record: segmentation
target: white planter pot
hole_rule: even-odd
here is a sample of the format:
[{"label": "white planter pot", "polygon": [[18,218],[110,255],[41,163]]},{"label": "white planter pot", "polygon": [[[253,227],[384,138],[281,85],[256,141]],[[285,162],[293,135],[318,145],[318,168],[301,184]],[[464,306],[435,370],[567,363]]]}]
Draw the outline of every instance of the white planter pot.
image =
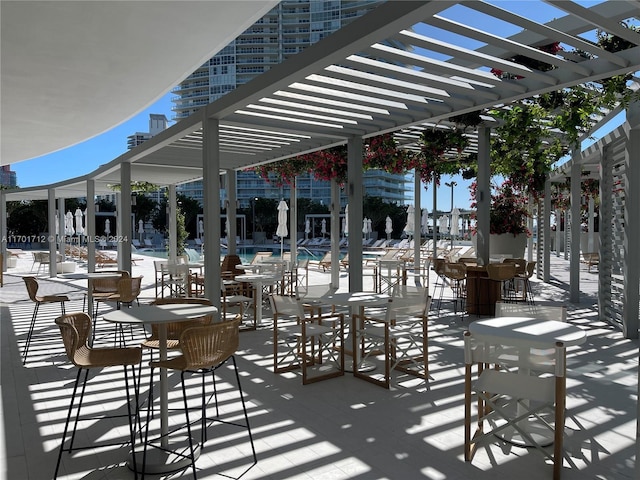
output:
[{"label": "white planter pot", "polygon": [[527,241],[527,236],[524,232],[523,234],[514,235],[510,234],[490,235],[489,245],[490,251],[490,256],[503,256],[513,258],[524,258],[524,253]]}]

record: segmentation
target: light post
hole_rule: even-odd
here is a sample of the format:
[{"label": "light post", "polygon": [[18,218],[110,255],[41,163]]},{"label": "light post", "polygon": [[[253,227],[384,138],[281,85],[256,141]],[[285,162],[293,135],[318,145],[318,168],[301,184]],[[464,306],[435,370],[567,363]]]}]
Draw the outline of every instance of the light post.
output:
[{"label": "light post", "polygon": [[451,198],[450,219],[450,229],[451,247],[453,250],[453,235],[451,235],[451,231],[453,226],[453,219],[454,197],[454,187],[458,184],[454,181],[444,183],[446,184],[444,185],[451,188]]}]

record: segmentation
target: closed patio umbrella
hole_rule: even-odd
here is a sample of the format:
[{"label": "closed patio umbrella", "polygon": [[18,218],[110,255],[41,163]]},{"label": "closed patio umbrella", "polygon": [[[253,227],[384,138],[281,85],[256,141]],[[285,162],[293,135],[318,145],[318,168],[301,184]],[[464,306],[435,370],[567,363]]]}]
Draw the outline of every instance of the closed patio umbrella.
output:
[{"label": "closed patio umbrella", "polygon": [[75,212],[75,233],[79,236],[81,236],[84,232],[82,221],[83,214],[79,207],[77,208]]},{"label": "closed patio umbrella", "polygon": [[387,239],[389,240],[391,239],[391,235],[393,231],[392,219],[388,216],[386,218],[385,231],[386,235],[387,233]]},{"label": "closed patio umbrella", "polygon": [[307,241],[309,237],[309,234],[311,231],[310,219],[309,221],[308,217],[305,222],[305,231]]},{"label": "closed patio umbrella", "polygon": [[287,212],[289,208],[285,200],[280,200],[278,207],[278,226],[276,231],[276,235],[280,236],[281,244],[281,258],[283,253],[283,247],[284,237],[288,236],[287,216]]},{"label": "closed patio umbrella", "polygon": [[448,231],[447,225],[448,223],[448,219],[446,215],[441,215],[438,220],[439,226],[439,233],[443,233]]},{"label": "closed patio umbrella", "polygon": [[327,232],[326,229],[326,219],[322,219],[321,224],[321,233],[323,237],[323,239]]},{"label": "closed patio umbrella", "polygon": [[407,221],[405,226],[403,230],[408,236],[410,236],[414,235],[415,229],[414,214],[415,210],[413,206],[414,205],[409,205],[407,209]]},{"label": "closed patio umbrella", "polygon": [[450,233],[453,237],[459,235],[459,222],[460,212],[458,208],[457,207],[453,209],[451,216],[451,222]]},{"label": "closed patio umbrella", "polygon": [[372,220],[369,218],[367,218],[367,233],[369,238],[370,238],[372,231]]},{"label": "closed patio umbrella", "polygon": [[104,232],[106,236],[109,236],[111,232],[110,229],[110,220],[108,219],[106,219],[105,222]]},{"label": "closed patio umbrella", "polygon": [[68,211],[65,216],[65,235],[69,236],[74,234],[73,227],[73,214],[69,211]]},{"label": "closed patio umbrella", "polygon": [[144,224],[143,220],[139,220],[138,224],[138,228],[139,240],[142,241],[144,233]]},{"label": "closed patio umbrella", "polygon": [[422,233],[426,235],[428,232],[428,211],[426,208],[422,210],[421,225],[421,229]]}]

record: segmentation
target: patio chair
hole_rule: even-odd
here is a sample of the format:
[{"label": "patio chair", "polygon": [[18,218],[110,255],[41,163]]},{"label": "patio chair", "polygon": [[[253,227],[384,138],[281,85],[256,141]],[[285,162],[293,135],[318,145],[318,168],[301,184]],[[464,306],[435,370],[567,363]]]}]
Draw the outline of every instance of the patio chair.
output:
[{"label": "patio chair", "polygon": [[[560,480],[563,458],[563,443],[565,419],[566,384],[566,350],[561,342],[549,345],[554,351],[550,365],[552,374],[537,374],[531,370],[528,352],[517,340],[511,345],[506,337],[495,338],[495,342],[486,338],[476,340],[468,330],[464,335],[465,383],[464,460],[470,462],[481,444],[499,440],[513,441],[514,436],[519,436],[524,444],[534,447],[553,463],[553,479]],[[553,440],[553,454],[541,445],[541,431],[549,432]],[[532,435],[530,417],[534,418],[539,424],[537,435]],[[506,362],[503,353],[506,346],[510,354]],[[477,424],[476,430],[472,435],[472,423],[475,417]],[[500,365],[499,369],[487,368],[488,365]],[[475,416],[471,407],[476,403]]]},{"label": "patio chair", "polygon": [[[251,326],[243,325],[244,329],[254,330],[257,328],[256,319],[256,309],[253,305],[254,298],[244,294],[244,288],[242,283],[232,280],[223,280],[221,287],[222,293],[221,298],[222,314],[220,319],[227,320],[230,314],[242,321],[246,318],[248,311],[253,307],[253,321]],[[230,310],[234,307],[239,307],[239,313],[236,314]]]},{"label": "patio chair", "polygon": [[445,286],[447,283],[451,291],[451,299],[454,309],[454,313],[458,313],[458,304],[460,304],[460,309],[463,313],[465,309],[466,289],[467,268],[465,264],[461,263],[453,263],[446,261],[442,261],[439,266],[441,269],[442,280],[436,284],[440,287],[440,293],[438,301],[438,315],[441,308]]},{"label": "patio chair", "polygon": [[51,295],[39,296],[38,294],[39,285],[36,277],[27,276],[29,277],[23,277],[30,300],[35,303],[33,312],[23,354],[23,365],[26,364],[29,348],[33,337],[33,333],[35,328],[35,324],[39,309],[42,304],[60,304],[61,312],[63,316],[65,313],[65,302],[69,301],[69,298],[65,295]]},{"label": "patio chair", "polygon": [[[273,363],[274,373],[288,372],[300,368],[302,369],[302,381],[303,385],[344,375],[344,315],[332,313],[317,315],[305,315],[304,306],[301,300],[291,296],[269,295],[273,313]],[[317,375],[310,375],[314,370]]]},{"label": "patio chair", "polygon": [[[258,462],[252,436],[251,429],[237,366],[234,355],[239,347],[239,320],[234,320],[203,326],[186,328],[180,335],[181,355],[168,360],[151,362],[152,369],[157,367],[179,371],[181,382],[189,450],[186,456],[190,457],[194,478],[197,477],[195,448],[204,446],[207,439],[207,425],[215,422],[246,429],[250,443],[253,461],[252,467]],[[235,380],[244,418],[244,423],[238,423],[235,410],[230,412],[227,420],[220,414],[225,411],[219,408],[216,386],[216,372],[230,362],[235,374]],[[200,420],[201,430],[199,445],[193,446],[192,422],[189,411],[194,409],[188,405],[187,387],[185,381],[187,375],[202,375],[201,389],[199,393],[201,404],[199,410],[203,413]],[[145,444],[143,456],[143,470],[146,463],[148,439],[149,413],[148,411],[145,433]],[[213,393],[208,395],[205,391],[205,379],[209,375],[213,382]],[[215,404],[215,417],[209,418],[207,412],[207,405],[212,398]],[[151,400],[153,393],[153,382],[149,394]],[[229,399],[225,399],[225,406],[229,406]]]},{"label": "patio chair", "polygon": [[[353,352],[360,350],[360,361],[354,361],[354,376],[385,388],[389,388],[391,379],[391,371],[395,369],[420,378],[426,381],[428,377],[428,356],[427,333],[428,311],[431,299],[426,288],[405,286],[396,286],[392,297],[384,308],[365,311],[364,316],[358,313],[353,316],[353,320],[357,330],[353,336]],[[377,373],[369,374],[363,370],[362,366],[382,354],[384,367],[382,377]]]},{"label": "patio chair", "polygon": [[[129,387],[129,376],[127,367],[132,367],[130,372],[135,390],[136,382],[135,365],[140,365],[142,350],[136,347],[120,348],[92,348],[88,343],[91,327],[91,319],[87,314],[80,312],[66,315],[56,318],[55,322],[59,327],[68,360],[78,369],[68,410],[53,479],[57,477],[62,458],[62,454],[66,451],[70,453],[78,450],[99,448],[106,446],[120,445],[124,442],[110,442],[106,444],[98,444],[91,442],[85,446],[74,446],[76,430],[79,421],[89,421],[94,422],[108,418],[128,417],[129,437],[125,444],[130,444],[133,458],[132,464],[137,479],[137,464],[135,456],[135,416],[137,412],[137,406],[132,411]],[[81,419],[81,411],[89,370],[100,370],[104,367],[122,366],[124,370],[127,415],[118,415],[95,417]],[[77,410],[68,446],[65,445],[72,415],[83,371],[84,375],[77,403]],[[109,391],[113,390],[113,378],[110,383]]]}]

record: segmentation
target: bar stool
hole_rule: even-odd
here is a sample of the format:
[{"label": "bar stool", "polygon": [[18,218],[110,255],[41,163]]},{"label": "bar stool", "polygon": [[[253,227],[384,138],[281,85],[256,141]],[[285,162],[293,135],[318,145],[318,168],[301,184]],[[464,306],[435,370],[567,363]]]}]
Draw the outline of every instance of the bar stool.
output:
[{"label": "bar stool", "polygon": [[487,265],[487,273],[490,281],[499,282],[501,286],[501,299],[505,301],[515,301],[514,279],[516,274],[516,265],[512,263],[503,263],[499,264],[491,264]]},{"label": "bar stool", "polygon": [[[91,319],[86,313],[78,312],[56,318],[55,322],[59,327],[67,356],[70,362],[78,368],[78,370],[68,411],[54,475],[54,480],[57,476],[64,450],[70,452],[77,450],[90,449],[105,446],[120,445],[121,442],[97,445],[93,443],[89,445],[80,447],[73,447],[77,424],[80,419],[80,414],[89,370],[115,366],[122,366],[124,370],[127,412],[129,427],[129,440],[132,449],[134,472],[135,478],[137,478],[135,455],[135,415],[137,415],[137,408],[132,412],[130,401],[129,386],[129,380],[127,369],[130,365],[136,399],[137,399],[137,392],[134,366],[140,364],[142,352],[139,347],[115,348],[93,348],[89,346],[88,341],[91,328]],[[74,406],[83,371],[84,375],[73,428],[68,448],[64,447]],[[114,415],[109,417],[97,417],[101,419],[121,417],[123,415]],[[97,420],[96,416],[85,420]]]},{"label": "bar stool", "polygon": [[31,301],[35,303],[30,325],[26,341],[25,348],[23,355],[23,365],[26,363],[28,352],[33,335],[36,320],[40,305],[43,304],[59,303],[61,307],[61,312],[63,316],[65,313],[65,302],[69,301],[69,298],[65,295],[53,295],[37,296],[39,285],[35,277],[30,276],[23,278]]},{"label": "bar stool", "polygon": [[[163,361],[151,362],[151,368],[161,367],[181,372],[181,381],[189,444],[189,455],[193,471],[194,479],[197,478],[195,450],[193,442],[192,432],[185,379],[186,373],[202,375],[201,406],[202,415],[201,422],[201,433],[200,446],[204,445],[207,439],[207,424],[210,420],[247,429],[252,452],[253,462],[250,468],[257,463],[257,459],[239,375],[234,355],[239,345],[239,328],[240,320],[233,320],[204,326],[188,328],[181,333],[180,340],[182,355]],[[244,415],[244,424],[233,421],[223,420],[220,416],[220,411],[218,407],[215,372],[230,361],[233,366],[238,391]],[[216,416],[211,419],[207,417],[207,400],[212,398],[215,402]],[[213,382],[213,396],[207,396],[204,383],[206,375],[211,375]],[[143,459],[143,471],[146,460],[149,418],[147,418],[147,427],[145,433],[145,443]],[[151,383],[150,394],[151,396],[153,383]]]}]

